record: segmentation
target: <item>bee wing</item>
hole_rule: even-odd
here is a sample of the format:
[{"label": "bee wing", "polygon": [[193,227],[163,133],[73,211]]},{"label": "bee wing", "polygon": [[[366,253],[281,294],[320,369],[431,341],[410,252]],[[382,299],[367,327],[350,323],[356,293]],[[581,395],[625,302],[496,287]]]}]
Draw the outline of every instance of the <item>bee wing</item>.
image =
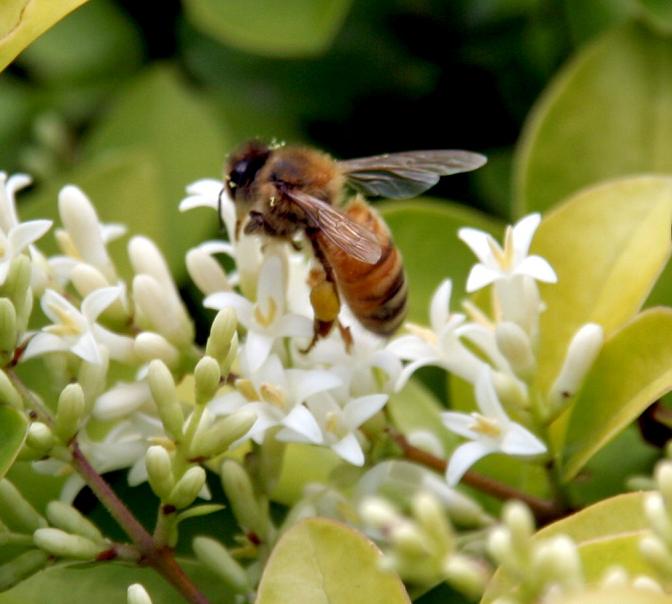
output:
[{"label": "bee wing", "polygon": [[442,176],[474,170],[487,163],[485,156],[471,152],[459,150],[427,150],[386,154],[337,162],[351,185],[365,194],[390,198],[408,198],[418,195],[435,185]]},{"label": "bee wing", "polygon": [[323,235],[333,244],[357,260],[369,264],[375,264],[379,259],[382,253],[382,249],[374,234],[325,202],[308,194],[298,191],[286,191],[285,195],[300,207],[306,215],[311,226],[318,228]]}]

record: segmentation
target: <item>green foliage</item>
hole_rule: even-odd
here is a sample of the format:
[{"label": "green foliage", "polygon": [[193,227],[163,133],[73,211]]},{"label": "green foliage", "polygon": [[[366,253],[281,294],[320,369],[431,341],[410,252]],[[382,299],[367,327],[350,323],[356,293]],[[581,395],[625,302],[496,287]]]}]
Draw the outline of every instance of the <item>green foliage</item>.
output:
[{"label": "green foliage", "polygon": [[334,604],[393,604],[410,602],[403,585],[396,575],[382,571],[378,566],[380,554],[375,545],[353,529],[330,520],[315,518],[298,523],[286,532],[276,546],[266,566],[259,589],[257,600],[258,604],[281,604],[300,601],[327,602]]},{"label": "green foliage", "polygon": [[3,478],[14,462],[24,442],[27,431],[27,422],[24,414],[12,407],[6,406],[0,406],[0,479]]}]

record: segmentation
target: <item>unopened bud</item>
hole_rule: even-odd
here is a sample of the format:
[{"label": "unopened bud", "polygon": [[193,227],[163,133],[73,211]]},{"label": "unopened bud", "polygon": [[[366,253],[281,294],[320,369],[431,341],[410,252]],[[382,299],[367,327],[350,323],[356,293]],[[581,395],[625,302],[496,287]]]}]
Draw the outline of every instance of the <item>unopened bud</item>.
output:
[{"label": "unopened bud", "polygon": [[637,590],[644,590],[655,593],[659,594],[663,594],[664,592],[662,585],[651,577],[644,575],[639,575],[634,577],[632,583],[632,587]]},{"label": "unopened bud", "polygon": [[529,408],[530,404],[527,388],[521,380],[510,374],[497,371],[491,371],[492,379],[498,398],[504,406],[510,409],[525,409]]},{"label": "unopened bud", "polygon": [[25,552],[13,559],[0,565],[0,592],[6,591],[15,585],[31,576],[46,566],[48,561],[48,557],[46,553],[40,550],[33,549]]},{"label": "unopened bud", "polygon": [[618,588],[627,587],[629,579],[627,571],[622,566],[612,566],[605,571],[601,579],[600,584],[602,587],[609,588]]},{"label": "unopened bud", "polygon": [[150,363],[148,374],[149,383],[153,398],[157,406],[158,412],[165,429],[168,435],[175,440],[179,440],[182,435],[184,420],[182,408],[179,402],[174,380],[169,370],[163,362],[156,360]]},{"label": "unopened bud", "polygon": [[668,545],[672,545],[672,523],[666,509],[664,500],[661,494],[657,492],[645,494],[644,505],[644,511],[648,521],[653,531]]},{"label": "unopened bud", "polygon": [[26,444],[43,455],[48,453],[56,443],[56,440],[50,428],[45,424],[41,422],[33,422],[29,428],[26,439]]},{"label": "unopened bud", "polygon": [[390,534],[390,541],[399,552],[410,557],[424,557],[428,555],[431,550],[431,544],[427,538],[415,525],[407,521],[405,521],[394,527]]},{"label": "unopened bud", "polygon": [[672,556],[663,542],[659,539],[653,536],[646,536],[641,539],[640,544],[640,550],[642,554],[651,565],[660,573],[664,576],[672,576]]},{"label": "unopened bud", "polygon": [[395,507],[386,500],[380,497],[371,496],[364,499],[359,508],[359,512],[363,520],[368,524],[380,531],[386,532],[392,527],[399,523],[402,519]]},{"label": "unopened bud", "polygon": [[167,498],[167,502],[174,505],[178,510],[188,506],[195,500],[205,483],[206,477],[205,470],[199,466],[193,466],[186,471],[183,476],[179,479]]},{"label": "unopened bud", "polygon": [[216,359],[220,364],[220,369],[225,361],[231,349],[232,339],[236,333],[237,324],[236,313],[234,309],[226,307],[220,310],[217,314],[212,324],[206,347],[206,354]]},{"label": "unopened bud", "polygon": [[85,402],[83,390],[79,384],[69,384],[63,390],[59,398],[54,427],[54,432],[63,442],[68,443],[77,432],[81,421],[85,411]]},{"label": "unopened bud", "polygon": [[440,439],[432,432],[428,430],[414,430],[407,435],[408,442],[413,446],[438,457],[445,457],[445,449]]},{"label": "unopened bud", "polygon": [[503,565],[513,562],[513,556],[512,558],[513,549],[511,541],[511,536],[509,530],[501,526],[493,529],[489,536],[487,546],[490,554],[498,564]]},{"label": "unopened bud", "polygon": [[223,489],[230,503],[233,512],[239,524],[247,530],[253,532],[263,540],[267,537],[270,521],[267,511],[259,502],[247,472],[239,463],[233,460],[225,460],[222,465],[220,473]]},{"label": "unopened bud", "polygon": [[231,345],[228,353],[224,359],[220,364],[220,367],[222,375],[228,375],[237,359],[239,342],[238,334],[234,333],[231,340]]},{"label": "unopened bud", "polygon": [[576,544],[568,537],[564,535],[560,535],[552,539],[551,544],[557,580],[560,580],[565,587],[565,590],[579,590],[583,584],[582,569],[582,565]]},{"label": "unopened bud", "polygon": [[660,492],[663,498],[668,515],[668,516],[672,518],[672,461],[658,463],[655,472],[655,478]]},{"label": "unopened bud", "polygon": [[106,348],[100,347],[99,351],[101,359],[100,364],[86,362],[84,361],[80,363],[77,380],[83,390],[86,403],[87,412],[92,409],[97,398],[105,391],[107,384],[107,375],[109,367],[109,355]]},{"label": "unopened bud", "polygon": [[196,556],[204,565],[213,572],[226,584],[239,593],[245,593],[250,592],[252,588],[248,577],[243,567],[235,560],[224,546],[215,540],[205,537],[195,537],[193,544],[193,549]]},{"label": "unopened bud", "polygon": [[196,458],[207,458],[214,457],[226,451],[236,441],[243,437],[252,427],[256,421],[256,415],[253,411],[242,409],[230,415],[219,419],[211,426],[198,433],[192,444],[191,457]]},{"label": "unopened bud", "polygon": [[16,390],[6,373],[2,370],[0,370],[0,404],[6,404],[22,410],[23,406],[23,402],[21,397]]},{"label": "unopened bud", "polygon": [[535,366],[535,359],[530,340],[528,335],[518,324],[508,321],[499,323],[496,327],[495,332],[496,342],[499,349],[509,362],[513,371],[524,379],[528,378],[534,372]]},{"label": "unopened bud", "polygon": [[204,356],[197,364],[194,371],[196,398],[196,404],[203,405],[212,399],[217,391],[220,385],[221,374],[218,362],[212,356]]},{"label": "unopened bud", "polygon": [[194,248],[189,251],[186,256],[186,264],[189,275],[200,291],[207,295],[223,291],[230,291],[232,288],[225,272],[217,260],[209,253],[205,250],[200,248]]},{"label": "unopened bud", "polygon": [[21,494],[9,480],[4,479],[0,481],[0,517],[4,523],[12,529],[24,533],[31,533],[37,529],[47,526],[47,522]]},{"label": "unopened bud", "polygon": [[97,527],[72,506],[60,501],[55,500],[50,502],[47,506],[46,514],[51,525],[64,531],[70,533],[84,537],[94,542],[104,543],[104,538]]},{"label": "unopened bud", "polygon": [[516,501],[511,501],[506,503],[502,514],[503,520],[510,532],[511,543],[513,548],[522,555],[530,549],[531,541],[534,531],[534,520],[527,506],[520,502]]},{"label": "unopened bud", "polygon": [[171,272],[160,250],[152,240],[143,236],[133,236],[128,243],[128,254],[135,273],[139,275],[149,275],[168,288],[175,290],[175,286],[172,277]]},{"label": "unopened bud", "polygon": [[599,353],[603,343],[603,329],[599,324],[589,323],[582,326],[574,335],[569,345],[563,365],[549,393],[550,412],[552,417],[564,407],[567,401],[575,395],[581,386],[586,375],[592,366]]},{"label": "unopened bud", "polygon": [[155,359],[161,360],[170,368],[175,368],[179,360],[179,351],[161,335],[151,332],[144,332],[136,336],[134,343],[134,351],[138,358],[143,362],[149,362]]},{"label": "unopened bud", "polygon": [[143,586],[138,583],[136,583],[129,586],[127,590],[127,604],[152,604],[152,601],[149,595]]},{"label": "unopened bud", "polygon": [[78,263],[70,273],[70,278],[77,291],[83,298],[92,292],[112,285],[98,269],[91,265],[86,263]]},{"label": "unopened bud", "polygon": [[15,349],[17,341],[17,320],[15,308],[10,299],[6,298],[0,298],[0,352],[11,352]]},{"label": "unopened bud", "polygon": [[471,598],[476,599],[483,594],[488,577],[483,567],[473,560],[465,556],[457,554],[453,554],[446,559],[443,565],[443,574],[445,579],[452,585]]},{"label": "unopened bud", "polygon": [[59,529],[53,528],[42,528],[35,531],[33,535],[34,542],[39,548],[52,555],[59,557],[86,560],[91,560],[96,558],[98,554],[106,548],[106,545],[94,542],[84,537],[67,533]]},{"label": "unopened bud", "polygon": [[18,311],[20,306],[24,304],[26,298],[26,294],[29,290],[31,281],[32,268],[30,259],[23,254],[13,259],[10,265],[9,273],[7,279],[1,289],[3,295],[8,297]]},{"label": "unopened bud", "polygon": [[441,506],[435,498],[430,494],[426,492],[420,492],[414,498],[412,503],[413,515],[429,538],[435,542],[437,550],[443,552],[451,551],[453,547],[453,532],[449,522]]},{"label": "unopened bud", "polygon": [[145,462],[148,475],[148,481],[154,493],[162,500],[166,500],[175,486],[175,481],[172,470],[172,465],[169,453],[161,446],[153,446],[148,448],[145,457]]}]

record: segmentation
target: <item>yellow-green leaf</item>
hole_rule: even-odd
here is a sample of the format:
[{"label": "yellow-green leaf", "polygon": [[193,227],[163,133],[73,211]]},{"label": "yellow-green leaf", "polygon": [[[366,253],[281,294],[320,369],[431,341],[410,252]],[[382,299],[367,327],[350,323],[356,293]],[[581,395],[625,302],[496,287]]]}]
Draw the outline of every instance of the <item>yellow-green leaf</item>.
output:
[{"label": "yellow-green leaf", "polygon": [[629,178],[603,184],[579,193],[545,217],[533,241],[532,250],[546,258],[558,274],[558,284],[543,285],[541,290],[547,309],[541,316],[537,385],[544,394],[556,376],[563,361],[569,341],[578,328],[587,321],[602,324],[607,337],[629,320],[640,308],[669,257],[672,214],[672,178],[650,176]]},{"label": "yellow-green leaf", "polygon": [[15,460],[24,442],[27,431],[27,422],[25,416],[15,408],[7,406],[0,406],[0,479],[4,476],[11,467]]},{"label": "yellow-green leaf", "polygon": [[400,579],[394,574],[382,571],[378,566],[381,554],[374,544],[357,531],[334,521],[321,518],[314,518],[300,522],[287,531],[276,545],[267,563],[258,591],[257,604],[286,604],[290,602],[308,602],[315,604],[409,604],[410,600]]},{"label": "yellow-green leaf", "polygon": [[563,474],[565,479],[571,479],[593,455],[635,419],[654,401],[672,389],[672,309],[657,308],[645,311],[607,341],[587,377],[584,385],[572,409],[565,439],[563,454]]},{"label": "yellow-green leaf", "polygon": [[0,70],[4,69],[18,54],[36,38],[69,13],[85,2],[87,0],[61,0],[57,2],[50,0],[3,0],[0,4]]},{"label": "yellow-green leaf", "polygon": [[608,33],[581,51],[573,61],[557,75],[533,111],[518,149],[514,180],[516,211],[521,214],[534,210],[546,210],[580,188],[603,180],[633,173],[650,172],[669,173],[672,169],[672,39],[656,35],[650,28],[632,23]]}]

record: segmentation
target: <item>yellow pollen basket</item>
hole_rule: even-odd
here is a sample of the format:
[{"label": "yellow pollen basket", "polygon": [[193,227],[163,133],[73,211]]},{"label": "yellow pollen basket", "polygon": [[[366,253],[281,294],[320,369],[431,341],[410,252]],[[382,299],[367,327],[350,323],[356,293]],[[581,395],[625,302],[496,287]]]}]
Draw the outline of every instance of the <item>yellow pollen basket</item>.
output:
[{"label": "yellow pollen basket", "polygon": [[255,304],[254,311],[254,319],[263,327],[269,327],[275,320],[277,315],[278,307],[274,299],[271,296],[268,300],[268,310],[267,314],[264,314],[259,303]]},{"label": "yellow pollen basket", "polygon": [[471,415],[475,422],[469,428],[485,436],[496,437],[500,436],[502,431],[498,421],[496,419],[487,417],[475,412],[474,411]]}]

